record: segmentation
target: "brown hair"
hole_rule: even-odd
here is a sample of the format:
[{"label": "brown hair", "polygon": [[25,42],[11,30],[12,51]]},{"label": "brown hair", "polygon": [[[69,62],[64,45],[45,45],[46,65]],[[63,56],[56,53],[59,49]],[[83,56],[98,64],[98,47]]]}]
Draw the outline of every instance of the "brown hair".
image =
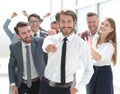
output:
[{"label": "brown hair", "polygon": [[97,17],[97,14],[93,12],[89,12],[85,15],[88,17],[95,16]]},{"label": "brown hair", "polygon": [[28,23],[20,21],[21,22],[18,22],[14,28],[14,29],[16,33],[16,34],[20,35],[19,34],[18,28],[21,27],[29,26]]},{"label": "brown hair", "polygon": [[38,14],[34,13],[32,15],[31,13],[28,17],[28,22],[29,22],[31,17],[35,17],[36,18],[41,22],[44,20],[42,19],[41,18]]},{"label": "brown hair", "polygon": [[62,14],[71,16],[73,19],[73,21],[77,21],[77,17],[75,13],[73,11],[69,10],[62,10],[55,15],[56,21],[58,21],[59,23],[60,19],[60,15],[62,15]]},{"label": "brown hair", "polygon": [[57,24],[57,21],[53,21],[52,20],[51,25],[53,24]]}]

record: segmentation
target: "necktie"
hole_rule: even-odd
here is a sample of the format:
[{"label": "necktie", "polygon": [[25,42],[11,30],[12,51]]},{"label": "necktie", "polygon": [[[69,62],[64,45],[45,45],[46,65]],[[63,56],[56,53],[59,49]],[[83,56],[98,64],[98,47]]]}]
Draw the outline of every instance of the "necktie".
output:
[{"label": "necktie", "polygon": [[26,54],[27,66],[27,86],[30,87],[31,87],[32,83],[31,78],[31,72],[30,61],[30,57],[29,46],[25,46],[26,50]]},{"label": "necktie", "polygon": [[61,83],[64,84],[65,82],[65,65],[66,53],[66,44],[67,38],[62,39],[64,40],[62,48],[62,52],[61,56],[62,54],[61,59]]},{"label": "necktie", "polygon": [[36,32],[34,35],[35,36],[37,36]]}]

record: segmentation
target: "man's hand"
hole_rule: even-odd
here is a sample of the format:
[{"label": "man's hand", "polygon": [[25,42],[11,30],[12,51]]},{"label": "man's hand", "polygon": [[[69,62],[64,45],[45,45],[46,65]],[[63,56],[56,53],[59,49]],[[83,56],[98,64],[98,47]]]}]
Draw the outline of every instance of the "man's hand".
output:
[{"label": "man's hand", "polygon": [[78,91],[76,88],[70,88],[70,94],[76,94]]},{"label": "man's hand", "polygon": [[13,86],[12,87],[12,94],[18,94],[18,89],[15,85]]},{"label": "man's hand", "polygon": [[47,12],[49,13],[47,13],[42,17],[45,18],[51,15],[51,13]]},{"label": "man's hand", "polygon": [[16,14],[18,13],[14,12],[13,13],[11,16],[11,18],[15,18],[14,17],[18,15]]},{"label": "man's hand", "polygon": [[27,17],[29,16],[27,12],[24,10],[23,9],[22,14]]},{"label": "man's hand", "polygon": [[55,45],[53,44],[49,44],[46,48],[47,53],[52,52],[52,53],[56,52],[57,49]]},{"label": "man's hand", "polygon": [[55,35],[56,34],[56,30],[52,29],[50,30],[48,30],[48,35]]}]

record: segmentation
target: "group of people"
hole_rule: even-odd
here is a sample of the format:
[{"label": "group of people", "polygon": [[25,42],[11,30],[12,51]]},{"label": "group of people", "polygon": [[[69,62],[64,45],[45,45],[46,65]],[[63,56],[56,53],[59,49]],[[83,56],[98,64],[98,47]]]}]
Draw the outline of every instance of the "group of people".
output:
[{"label": "group of people", "polygon": [[[113,78],[111,66],[111,63],[116,64],[117,51],[116,32],[116,28],[115,21],[111,18],[105,18],[99,27],[99,22],[97,14],[92,12],[89,12],[86,17],[87,22],[89,31],[82,32],[79,36],[73,32],[75,32],[75,28],[77,21],[77,17],[76,13],[71,10],[62,10],[56,14],[55,19],[56,17],[56,22],[51,23],[51,28],[53,23],[57,23],[56,30],[55,34],[53,30],[48,32],[44,31],[43,34],[40,26],[41,20],[40,16],[36,14],[27,15],[28,19],[28,23],[22,21],[18,22],[14,28],[15,32],[15,36],[11,33],[10,29],[6,29],[11,21],[6,22],[3,27],[5,31],[10,38],[12,43],[10,46],[10,57],[8,67],[9,78],[12,94],[76,94],[84,86],[86,86],[86,94],[114,94],[113,82]],[[76,76],[76,71],[81,68],[81,64],[85,65],[84,66],[83,74],[81,78],[78,82],[74,84]],[[30,72],[31,84],[29,84],[27,76]],[[29,46],[29,55],[27,53],[26,46]],[[28,71],[28,62],[29,60],[30,66],[30,70]],[[14,13],[11,17],[12,18],[18,14]],[[41,34],[38,38],[36,34]],[[17,39],[14,41],[12,40]]]},{"label": "group of people", "polygon": [[113,76],[111,66],[111,64],[112,62],[114,66],[116,64],[117,54],[117,50],[116,33],[116,26],[115,21],[111,18],[105,18],[101,23],[99,27],[99,22],[97,14],[92,12],[88,12],[90,13],[87,13],[86,18],[89,30],[87,30],[80,34],[81,38],[87,42],[90,48],[93,61],[93,65],[94,71],[93,75],[90,81],[86,86],[86,94],[114,94],[113,80]]},{"label": "group of people", "polygon": [[[43,29],[40,25],[44,19],[45,18],[49,16],[51,14],[49,13],[45,14],[42,19],[38,14],[34,13],[29,15],[28,14],[25,10],[21,12],[23,13],[22,14],[28,19],[28,22],[30,26],[32,31],[32,35],[37,35],[37,37],[43,37],[47,36],[47,30]],[[5,24],[4,22],[3,28],[5,32],[8,36],[12,44],[13,43],[14,43],[18,41],[20,39],[18,38],[17,37],[17,36],[15,32],[10,30],[9,27],[9,26],[11,22],[14,18],[15,17],[18,15],[16,12],[13,12],[11,16],[9,17],[11,18],[6,19]]]}]

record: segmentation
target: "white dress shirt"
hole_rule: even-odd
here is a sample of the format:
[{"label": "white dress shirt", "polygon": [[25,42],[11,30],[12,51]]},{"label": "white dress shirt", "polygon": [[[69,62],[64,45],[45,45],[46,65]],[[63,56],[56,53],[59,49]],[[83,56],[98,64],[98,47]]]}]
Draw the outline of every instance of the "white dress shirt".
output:
[{"label": "white dress shirt", "polygon": [[41,38],[40,37],[40,30],[38,30],[37,33],[31,32],[33,37],[34,35],[35,34],[37,35],[35,37]]},{"label": "white dress shirt", "polygon": [[[26,50],[25,46],[26,46],[22,41],[22,46],[23,60],[23,70],[24,68],[23,75],[23,79],[26,80],[27,80],[27,67],[26,54]],[[32,56],[31,49],[31,45],[29,44],[28,43],[29,47],[30,54],[30,58],[31,72],[31,79],[33,79],[39,76],[38,75],[38,74],[36,70]]]},{"label": "white dress shirt", "polygon": [[[81,62],[84,66],[84,71],[82,76],[81,79],[78,84],[77,83],[75,88],[79,89],[78,90],[82,87],[86,85],[89,81],[93,73],[93,69],[92,60],[91,56],[90,51],[87,44],[78,36],[73,33],[74,34],[71,34],[68,38],[67,36],[68,42],[67,40],[66,57],[66,83],[73,81],[74,77],[73,76],[77,70],[78,69],[81,67]],[[50,80],[55,82],[60,83],[60,70],[61,60],[61,56],[63,40],[64,36],[63,37],[62,33],[59,33],[55,35],[51,35],[45,38],[42,48],[44,49],[42,50],[46,52],[46,50],[45,50],[48,44],[55,44],[57,48],[57,51],[54,53],[49,53],[48,56],[48,60],[47,65],[45,70],[45,74],[44,74],[46,78]]]}]

